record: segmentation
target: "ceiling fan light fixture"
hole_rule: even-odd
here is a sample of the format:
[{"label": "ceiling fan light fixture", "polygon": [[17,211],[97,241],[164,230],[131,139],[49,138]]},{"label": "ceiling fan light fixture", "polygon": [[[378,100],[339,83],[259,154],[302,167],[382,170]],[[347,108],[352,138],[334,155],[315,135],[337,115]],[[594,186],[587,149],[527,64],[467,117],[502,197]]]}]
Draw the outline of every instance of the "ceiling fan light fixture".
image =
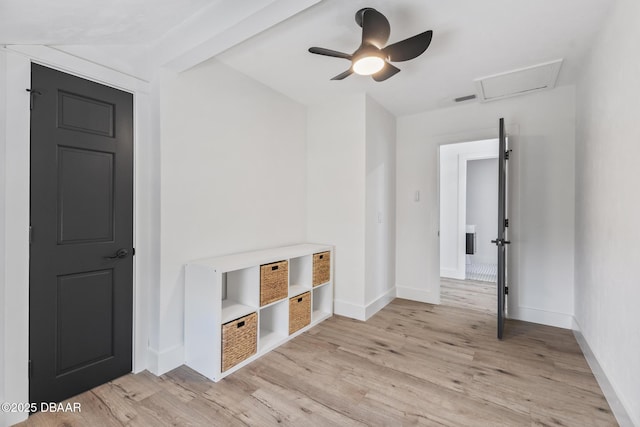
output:
[{"label": "ceiling fan light fixture", "polygon": [[349,69],[335,76],[330,80],[342,80],[354,73],[361,75],[370,76],[377,82],[384,81],[401,71],[391,63],[411,60],[422,54],[429,46],[431,42],[433,31],[429,30],[392,44],[386,45],[389,39],[390,31],[390,23],[384,15],[373,8],[366,7],[357,11],[355,17],[357,25],[362,28],[362,41],[357,50],[352,54],[314,46],[309,48],[309,52],[313,54],[345,59],[351,62]]},{"label": "ceiling fan light fixture", "polygon": [[376,73],[381,70],[384,66],[385,62],[381,57],[377,56],[363,56],[353,62],[353,71],[358,74],[363,75],[371,75]]}]

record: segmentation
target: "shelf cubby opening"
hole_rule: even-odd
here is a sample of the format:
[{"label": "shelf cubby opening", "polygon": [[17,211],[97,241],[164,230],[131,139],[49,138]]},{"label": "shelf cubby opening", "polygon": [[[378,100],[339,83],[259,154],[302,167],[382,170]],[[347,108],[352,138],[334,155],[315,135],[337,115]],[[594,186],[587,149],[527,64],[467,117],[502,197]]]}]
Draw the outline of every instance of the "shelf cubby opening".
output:
[{"label": "shelf cubby opening", "polygon": [[234,320],[255,311],[259,304],[259,269],[257,266],[228,272],[222,274],[222,324]]},{"label": "shelf cubby opening", "polygon": [[288,338],[288,320],[289,316],[288,309],[288,300],[284,300],[260,309],[259,326],[259,351],[263,351],[275,347]]},{"label": "shelf cubby opening", "polygon": [[326,284],[321,286],[320,286],[313,289],[312,300],[312,323],[322,318],[329,316],[333,311],[332,289],[330,284]]},{"label": "shelf cubby opening", "polygon": [[311,255],[307,255],[290,259],[289,278],[289,298],[303,293],[312,288],[312,259]]}]

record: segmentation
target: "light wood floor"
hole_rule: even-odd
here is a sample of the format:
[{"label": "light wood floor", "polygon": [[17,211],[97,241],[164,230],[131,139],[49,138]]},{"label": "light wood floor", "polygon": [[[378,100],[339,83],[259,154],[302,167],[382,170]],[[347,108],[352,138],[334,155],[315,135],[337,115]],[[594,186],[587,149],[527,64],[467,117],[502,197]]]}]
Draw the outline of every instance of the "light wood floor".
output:
[{"label": "light wood floor", "polygon": [[491,314],[497,313],[497,286],[495,282],[489,282],[470,280],[459,280],[447,278],[441,278],[441,304],[456,307],[480,311]]},{"label": "light wood floor", "polygon": [[264,426],[280,424],[295,426],[383,426],[418,425],[443,426],[615,426],[616,422],[571,332],[566,330],[516,321],[507,322],[505,341],[495,340],[495,316],[480,312],[397,299],[365,323],[335,316],[218,383],[212,383],[184,365],[158,378],[146,372],[126,376],[68,400],[83,404],[80,414],[34,414],[23,426],[154,426],[177,425]]}]

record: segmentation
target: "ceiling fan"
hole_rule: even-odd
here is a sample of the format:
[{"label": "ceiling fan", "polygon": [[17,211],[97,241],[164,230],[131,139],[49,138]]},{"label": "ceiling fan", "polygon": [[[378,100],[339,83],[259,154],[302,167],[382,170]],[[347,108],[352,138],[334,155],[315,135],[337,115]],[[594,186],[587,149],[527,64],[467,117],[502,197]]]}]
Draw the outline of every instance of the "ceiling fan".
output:
[{"label": "ceiling fan", "polygon": [[411,60],[422,54],[430,45],[433,32],[430,30],[390,45],[384,47],[390,36],[390,24],[385,16],[373,8],[362,8],[356,12],[355,18],[356,22],[362,29],[362,43],[355,52],[349,54],[329,49],[314,47],[309,48],[309,52],[316,54],[350,60],[352,64],[349,69],[331,79],[332,80],[341,80],[354,73],[365,75],[371,75],[375,81],[380,82],[386,80],[401,71],[390,63]]}]

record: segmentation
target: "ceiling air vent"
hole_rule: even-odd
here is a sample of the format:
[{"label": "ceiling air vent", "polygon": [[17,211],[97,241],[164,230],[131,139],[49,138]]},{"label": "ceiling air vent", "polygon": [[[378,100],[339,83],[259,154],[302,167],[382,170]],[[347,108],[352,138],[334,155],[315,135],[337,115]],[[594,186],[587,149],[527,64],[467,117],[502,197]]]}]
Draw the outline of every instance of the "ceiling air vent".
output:
[{"label": "ceiling air vent", "polygon": [[481,101],[491,101],[535,92],[553,88],[554,89],[563,59],[557,60],[490,76],[474,80]]},{"label": "ceiling air vent", "polygon": [[476,99],[476,95],[474,94],[470,94],[472,95],[463,96],[455,98],[454,97],[454,102],[458,103],[472,100]]}]

